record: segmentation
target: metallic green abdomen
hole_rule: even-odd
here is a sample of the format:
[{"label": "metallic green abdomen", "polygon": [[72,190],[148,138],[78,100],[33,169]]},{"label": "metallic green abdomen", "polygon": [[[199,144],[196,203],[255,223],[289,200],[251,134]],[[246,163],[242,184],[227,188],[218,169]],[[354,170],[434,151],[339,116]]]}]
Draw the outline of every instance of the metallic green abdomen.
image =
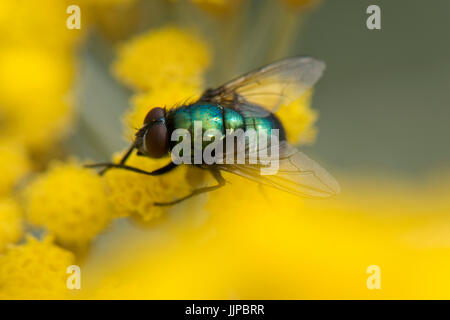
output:
[{"label": "metallic green abdomen", "polygon": [[[203,136],[207,130],[214,129],[220,131],[225,135],[227,129],[232,130],[243,129],[241,130],[253,129],[257,131],[265,130],[267,134],[271,134],[271,129],[280,129],[279,134],[280,140],[285,140],[284,128],[276,116],[272,114],[265,117],[256,117],[249,112],[238,112],[232,109],[223,107],[219,105],[207,104],[203,104],[199,103],[180,107],[169,112],[166,117],[167,124],[169,131],[169,137],[175,129],[185,129],[189,131],[192,141],[192,146],[196,137],[195,138],[194,125],[195,121],[201,122]],[[203,148],[210,143],[210,141],[203,141]],[[170,141],[171,148],[178,142]]]}]

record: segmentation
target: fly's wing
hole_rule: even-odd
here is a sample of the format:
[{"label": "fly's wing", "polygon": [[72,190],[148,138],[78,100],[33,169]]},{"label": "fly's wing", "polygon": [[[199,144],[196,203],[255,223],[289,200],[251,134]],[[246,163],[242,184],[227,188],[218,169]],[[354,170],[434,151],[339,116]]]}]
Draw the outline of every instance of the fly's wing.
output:
[{"label": "fly's wing", "polygon": [[[252,152],[249,153],[244,164],[223,164],[217,165],[221,170],[242,176],[253,181],[285,191],[302,197],[311,198],[326,198],[337,194],[340,190],[339,184],[329,173],[318,164],[294,147],[290,145],[285,141],[279,142],[279,164],[278,171],[267,175],[263,175],[261,169],[267,169],[270,164],[266,165],[256,164],[249,164],[248,159],[252,157]],[[254,152],[260,154],[260,150]]]},{"label": "fly's wing", "polygon": [[[254,117],[263,117],[276,112],[281,105],[286,105],[299,97],[316,83],[325,69],[325,63],[309,57],[295,57],[276,62],[233,80],[215,89],[207,89],[199,101],[208,101],[245,112]],[[269,155],[270,150],[261,150],[259,144],[255,151],[246,147],[246,153],[245,164],[217,164],[219,169],[239,175],[256,182],[304,197],[313,198],[324,198],[337,194],[340,188],[335,179],[319,165],[295,148],[289,145],[285,140],[274,145],[278,150],[278,170],[270,174],[261,174],[265,169],[269,169],[270,165],[260,163],[252,165],[250,159],[258,159],[262,151]],[[225,154],[225,158],[235,158],[234,150],[230,150],[230,155]]]},{"label": "fly's wing", "polygon": [[[261,106],[268,112],[273,113],[282,105],[288,104],[300,96],[314,85],[321,76],[325,68],[325,64],[321,61],[308,57],[293,57],[276,62],[244,75],[233,80],[215,89],[206,90],[199,101],[210,101],[228,107],[239,109],[241,105],[249,108]],[[264,112],[260,107],[258,111],[258,116],[262,116]]]}]

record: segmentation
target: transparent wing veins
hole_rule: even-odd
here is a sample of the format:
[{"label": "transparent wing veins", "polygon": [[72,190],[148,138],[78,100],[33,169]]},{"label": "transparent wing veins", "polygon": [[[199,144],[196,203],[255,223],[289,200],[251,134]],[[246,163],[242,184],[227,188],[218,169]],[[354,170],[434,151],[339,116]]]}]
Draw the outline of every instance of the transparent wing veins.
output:
[{"label": "transparent wing veins", "polygon": [[219,165],[219,169],[242,176],[253,181],[285,191],[302,197],[311,198],[326,198],[337,194],[340,190],[339,184],[328,172],[315,162],[294,147],[290,146],[285,140],[279,143],[279,168],[275,175],[261,175],[260,171],[263,165],[259,164],[249,164],[249,158],[251,158],[251,153],[246,149],[246,160],[245,164],[227,164]]},{"label": "transparent wing veins", "polygon": [[264,108],[269,112],[274,113],[282,105],[288,104],[302,95],[304,92],[313,87],[321,76],[325,68],[325,64],[321,61],[308,57],[293,57],[276,62],[246,74],[231,81],[215,89],[208,89],[199,100],[206,100],[218,103],[227,107],[233,107],[240,104],[244,105],[248,103],[260,106]]}]

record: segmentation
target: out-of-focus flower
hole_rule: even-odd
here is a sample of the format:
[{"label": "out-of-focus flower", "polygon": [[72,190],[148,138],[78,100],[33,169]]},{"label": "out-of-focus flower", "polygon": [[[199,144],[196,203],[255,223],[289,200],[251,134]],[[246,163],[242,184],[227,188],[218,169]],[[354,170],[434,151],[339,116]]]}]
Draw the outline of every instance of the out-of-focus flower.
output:
[{"label": "out-of-focus flower", "polygon": [[2,104],[10,105],[22,103],[31,103],[36,100],[40,102],[44,98],[49,98],[53,94],[60,95],[67,92],[71,85],[73,72],[70,64],[71,60],[66,55],[56,55],[36,47],[11,46],[1,50],[0,61],[1,80],[0,87],[0,96],[2,100]]},{"label": "out-of-focus flower", "polygon": [[0,6],[0,28],[2,32],[2,40],[0,44],[0,115],[3,119],[0,134],[0,139],[6,137],[26,146],[31,154],[40,156],[52,150],[57,142],[61,141],[69,131],[73,116],[71,91],[74,59],[73,54],[82,37],[82,31],[67,29],[66,24],[67,15],[66,10],[71,3],[67,1],[55,0],[44,0],[24,3],[23,1],[1,1]]},{"label": "out-of-focus flower", "polygon": [[28,221],[37,226],[43,227],[59,241],[68,245],[82,245],[88,243],[108,225],[112,216],[112,209],[109,205],[102,179],[91,170],[85,169],[74,163],[54,163],[48,171],[39,177],[28,186],[26,193],[27,199],[26,214]]},{"label": "out-of-focus flower", "polygon": [[42,0],[38,1],[0,1],[0,30],[2,30],[2,39],[1,46],[16,45],[32,46],[36,47],[45,48],[53,52],[70,52],[80,40],[81,31],[66,29],[66,20],[68,16],[66,13],[66,9],[70,2],[58,0]]},{"label": "out-of-focus flower", "polygon": [[4,255],[0,255],[0,299],[55,299],[64,298],[67,293],[66,282],[67,277],[66,268],[74,263],[74,254],[57,246],[52,243],[52,239],[48,237],[41,242],[29,236],[27,243],[9,248]]},{"label": "out-of-focus flower", "polygon": [[16,243],[22,236],[23,232],[22,221],[22,214],[19,206],[14,200],[6,198],[0,199],[0,253],[2,253],[5,249],[8,244]]},{"label": "out-of-focus flower", "polygon": [[0,195],[5,195],[9,193],[17,182],[29,172],[31,168],[29,160],[25,150],[20,144],[9,141],[4,142],[0,143],[0,166],[1,170],[0,175]]},{"label": "out-of-focus flower", "polygon": [[317,111],[310,108],[312,94],[312,90],[310,90],[288,105],[279,107],[281,108],[276,114],[284,125],[288,141],[294,144],[314,143],[317,131],[314,125],[318,117]]},{"label": "out-of-focus flower", "polygon": [[[140,220],[145,222],[159,216],[169,208],[165,207],[154,206],[154,202],[167,202],[172,201],[189,194],[193,188],[202,183],[204,179],[203,171],[199,169],[181,165],[170,172],[160,176],[149,176],[142,174],[119,169],[112,169],[105,174],[105,178],[110,199],[117,212],[120,216],[135,216]],[[170,162],[170,158],[156,159],[152,159],[145,157],[141,157],[134,154],[127,160],[127,165],[135,167],[147,171],[151,171],[162,167]],[[117,162],[120,156],[118,153],[113,159]]]},{"label": "out-of-focus flower", "polygon": [[69,93],[73,75],[71,59],[66,54],[58,55],[36,47],[9,47],[0,50],[0,112],[4,120],[0,133],[3,136],[23,143],[32,151],[48,150],[58,141],[65,137],[70,127],[69,125],[73,117]]},{"label": "out-of-focus flower", "polygon": [[285,106],[281,106],[280,109],[277,113],[278,118],[281,120],[286,131],[287,140],[292,143],[295,144],[313,143],[316,137],[317,130],[314,125],[318,117],[317,111],[310,108],[311,102],[312,90],[305,93],[297,99]]},{"label": "out-of-focus flower", "polygon": [[203,80],[202,75],[210,62],[210,54],[207,47],[199,38],[188,32],[174,27],[167,27],[157,30],[153,30],[137,37],[126,43],[122,47],[119,52],[119,57],[114,66],[114,71],[118,78],[128,85],[137,90],[159,89],[169,85],[175,81],[180,81],[191,86],[201,86]]},{"label": "out-of-focus flower", "polygon": [[[166,230],[175,241],[153,237],[142,239],[142,243],[127,243],[121,248],[115,246],[113,258],[105,260],[97,259],[85,273],[91,276],[85,281],[93,285],[94,290],[86,293],[88,297],[104,298],[209,299],[363,299],[367,298],[382,299],[404,298],[411,299],[431,298],[448,299],[450,256],[448,228],[442,228],[442,221],[448,226],[448,198],[434,196],[435,185],[428,186],[430,193],[424,193],[422,189],[408,189],[393,181],[377,181],[376,186],[351,180],[342,184],[356,187],[340,198],[320,201],[302,200],[289,194],[269,188],[262,189],[257,185],[239,177],[225,176],[232,183],[210,194],[206,208],[210,214],[202,227],[187,228],[188,218],[168,225]],[[366,268],[376,264],[381,270],[381,290],[368,290]],[[440,230],[438,236],[423,244],[431,230]],[[139,252],[131,257],[129,252]],[[124,240],[130,235],[123,234]]]}]

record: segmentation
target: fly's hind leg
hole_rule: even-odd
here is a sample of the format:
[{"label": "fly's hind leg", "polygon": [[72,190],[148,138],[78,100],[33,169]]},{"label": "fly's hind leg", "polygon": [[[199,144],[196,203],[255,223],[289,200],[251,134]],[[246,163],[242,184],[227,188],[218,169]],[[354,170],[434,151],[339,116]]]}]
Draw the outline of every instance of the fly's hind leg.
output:
[{"label": "fly's hind leg", "polygon": [[170,202],[155,202],[154,205],[157,206],[169,206],[177,204],[194,196],[204,193],[216,190],[224,186],[225,184],[225,180],[218,169],[210,169],[210,171],[213,176],[216,180],[218,184],[214,186],[200,188],[196,189],[186,196]]}]

